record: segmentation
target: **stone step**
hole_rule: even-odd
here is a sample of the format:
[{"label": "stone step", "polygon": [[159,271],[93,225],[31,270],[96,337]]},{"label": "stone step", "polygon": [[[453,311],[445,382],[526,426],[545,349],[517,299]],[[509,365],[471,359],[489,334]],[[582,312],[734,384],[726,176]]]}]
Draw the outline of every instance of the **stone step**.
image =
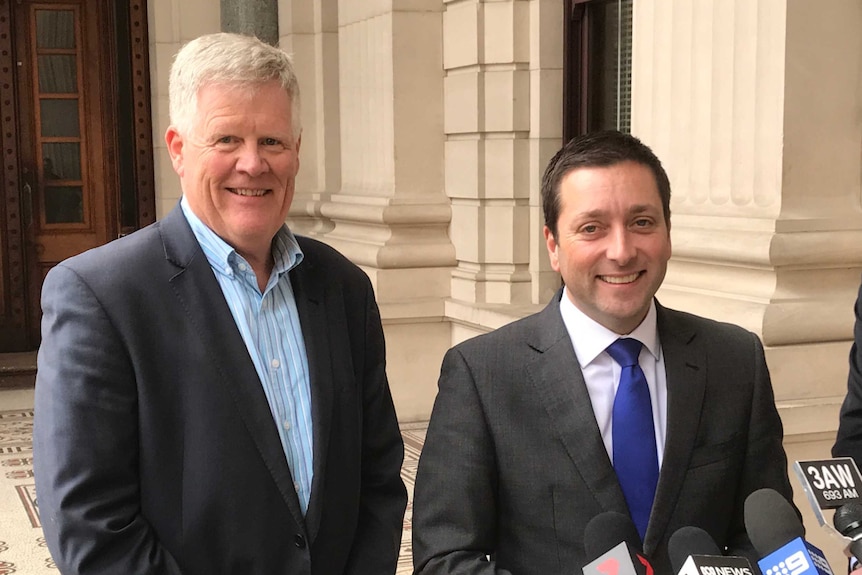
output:
[{"label": "stone step", "polygon": [[36,351],[31,352],[0,353],[0,389],[8,389],[31,388],[35,387],[36,365]]}]

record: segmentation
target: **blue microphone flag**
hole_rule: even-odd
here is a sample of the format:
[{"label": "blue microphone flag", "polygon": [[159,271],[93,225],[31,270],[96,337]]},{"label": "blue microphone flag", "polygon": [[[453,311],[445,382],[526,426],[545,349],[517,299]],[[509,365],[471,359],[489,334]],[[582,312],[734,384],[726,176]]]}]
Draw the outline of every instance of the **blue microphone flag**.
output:
[{"label": "blue microphone flag", "polygon": [[801,538],[797,537],[775,551],[759,560],[758,565],[764,575],[834,575],[823,553],[816,547],[805,541]]}]

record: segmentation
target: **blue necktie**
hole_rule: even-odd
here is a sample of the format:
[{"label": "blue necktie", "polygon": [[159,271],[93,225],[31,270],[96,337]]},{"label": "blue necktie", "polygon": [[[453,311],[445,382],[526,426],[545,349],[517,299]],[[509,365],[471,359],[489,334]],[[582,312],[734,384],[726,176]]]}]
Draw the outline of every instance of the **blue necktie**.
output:
[{"label": "blue necktie", "polygon": [[642,539],[644,538],[654,498],[659,475],[657,451],[649,388],[644,374],[638,362],[642,343],[636,339],[626,338],[617,340],[607,348],[607,352],[622,367],[619,386],[614,400],[612,422],[613,464],[633,521]]}]

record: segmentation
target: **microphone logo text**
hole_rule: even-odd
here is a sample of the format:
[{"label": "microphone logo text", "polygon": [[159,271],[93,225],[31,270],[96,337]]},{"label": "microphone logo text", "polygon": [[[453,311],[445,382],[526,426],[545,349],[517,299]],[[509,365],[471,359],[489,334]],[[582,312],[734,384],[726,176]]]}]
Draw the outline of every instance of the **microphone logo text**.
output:
[{"label": "microphone logo text", "polygon": [[751,569],[744,567],[743,568],[735,567],[701,566],[699,570],[701,575],[752,575]]},{"label": "microphone logo text", "polygon": [[810,564],[802,551],[797,551],[773,567],[766,569],[765,575],[799,575],[810,568]]}]

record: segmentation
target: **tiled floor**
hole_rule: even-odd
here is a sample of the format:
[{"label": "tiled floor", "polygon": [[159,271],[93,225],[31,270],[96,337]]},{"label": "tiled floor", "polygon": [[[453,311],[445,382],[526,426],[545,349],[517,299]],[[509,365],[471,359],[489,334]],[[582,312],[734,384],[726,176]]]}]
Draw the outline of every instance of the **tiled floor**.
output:
[{"label": "tiled floor", "polygon": [[[2,390],[0,394],[0,574],[16,574],[39,575],[58,573],[44,544],[33,485],[32,458],[32,442],[33,390]],[[400,558],[397,571],[397,575],[405,575],[412,572],[412,559],[411,538],[413,489],[418,459],[425,436],[426,424],[408,424],[401,427],[405,445],[405,454],[402,476],[408,490],[408,506],[405,516]]]}]

